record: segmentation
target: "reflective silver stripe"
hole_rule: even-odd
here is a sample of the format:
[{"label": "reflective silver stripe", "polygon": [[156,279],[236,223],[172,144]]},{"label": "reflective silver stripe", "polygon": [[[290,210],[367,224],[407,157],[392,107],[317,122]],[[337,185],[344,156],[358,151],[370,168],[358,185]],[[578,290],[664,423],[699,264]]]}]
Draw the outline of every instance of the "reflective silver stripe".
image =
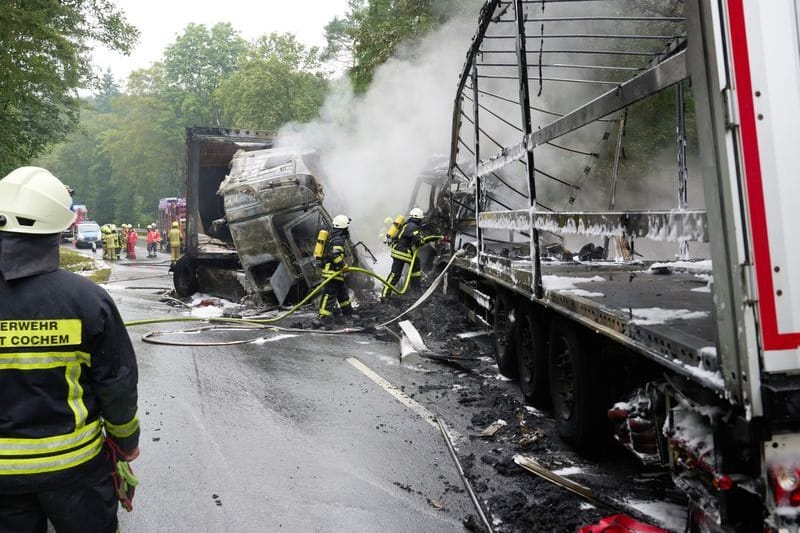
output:
[{"label": "reflective silver stripe", "polygon": [[24,455],[45,454],[73,448],[89,441],[101,433],[100,421],[97,420],[71,433],[51,437],[41,438],[0,438],[0,455],[4,456],[15,455]]},{"label": "reflective silver stripe", "polygon": [[65,377],[68,387],[68,392],[67,403],[74,414],[75,428],[78,429],[84,427],[88,416],[88,411],[83,400],[83,389],[80,383],[80,379],[82,368],[80,364],[73,363],[67,365],[65,372]]},{"label": "reflective silver stripe", "polygon": [[91,367],[90,354],[80,351],[74,351],[72,352],[32,352],[0,353],[0,369],[44,369],[58,367],[76,363],[84,364]]},{"label": "reflective silver stripe", "polygon": [[91,442],[82,448],[68,453],[48,457],[30,458],[0,459],[0,475],[23,474],[35,474],[49,472],[66,469],[76,466],[85,462],[97,455],[102,450],[103,444],[103,437],[100,435]]}]

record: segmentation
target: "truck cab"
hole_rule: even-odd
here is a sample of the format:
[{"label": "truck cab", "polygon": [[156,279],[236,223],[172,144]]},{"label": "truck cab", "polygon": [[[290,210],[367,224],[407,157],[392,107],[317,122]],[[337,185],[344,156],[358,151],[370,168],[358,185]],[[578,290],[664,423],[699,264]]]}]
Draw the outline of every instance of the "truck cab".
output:
[{"label": "truck cab", "polygon": [[[281,305],[299,302],[321,279],[314,263],[313,251],[318,231],[330,228],[331,217],[323,205],[323,191],[317,179],[320,174],[316,152],[302,148],[274,148],[272,136],[266,132],[191,127],[186,130],[187,156],[186,218],[185,254],[174,267],[174,281],[177,294],[184,296],[200,291],[235,300],[244,299],[255,305]],[[353,249],[352,257],[358,257]]]}]

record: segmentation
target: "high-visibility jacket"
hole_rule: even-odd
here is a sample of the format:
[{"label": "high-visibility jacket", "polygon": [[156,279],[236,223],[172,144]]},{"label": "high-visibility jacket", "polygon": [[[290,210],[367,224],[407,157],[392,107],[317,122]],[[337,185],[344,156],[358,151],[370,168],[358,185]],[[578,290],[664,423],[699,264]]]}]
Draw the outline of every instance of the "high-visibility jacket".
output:
[{"label": "high-visibility jacket", "polygon": [[411,217],[403,226],[395,239],[392,243],[390,254],[392,258],[401,260],[410,264],[415,249],[424,242],[419,222]]},{"label": "high-visibility jacket", "polygon": [[157,230],[148,230],[147,235],[147,244],[150,244],[157,243],[161,240],[161,236]]},{"label": "high-visibility jacket", "polygon": [[182,237],[180,230],[177,228],[170,228],[168,235],[168,242],[171,247],[178,247],[181,245]]},{"label": "high-visibility jacket", "polygon": [[96,459],[102,460],[104,434],[116,441],[123,451],[130,451],[138,446],[139,426],[137,415],[137,363],[131,341],[114,302],[105,290],[81,276],[62,270],[7,281],[0,277],[0,494],[32,492],[66,483]]},{"label": "high-visibility jacket", "polygon": [[335,228],[331,232],[326,243],[326,247],[322,262],[323,263],[322,274],[323,278],[326,279],[333,277],[340,280],[344,280],[344,273],[341,272],[342,268],[346,266],[346,239],[347,231]]}]

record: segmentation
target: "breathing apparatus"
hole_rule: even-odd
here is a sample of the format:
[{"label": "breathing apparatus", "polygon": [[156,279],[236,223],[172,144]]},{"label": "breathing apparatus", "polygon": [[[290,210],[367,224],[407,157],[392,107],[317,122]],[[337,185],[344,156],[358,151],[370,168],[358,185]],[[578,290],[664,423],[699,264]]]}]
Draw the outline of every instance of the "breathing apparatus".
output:
[{"label": "breathing apparatus", "polygon": [[390,242],[396,238],[406,220],[403,215],[399,215],[393,220],[387,217],[384,223],[390,224],[385,236],[386,241]]},{"label": "breathing apparatus", "polygon": [[323,257],[327,240],[329,236],[329,232],[325,229],[321,229],[317,236],[316,242],[313,253],[315,259],[319,260]]}]

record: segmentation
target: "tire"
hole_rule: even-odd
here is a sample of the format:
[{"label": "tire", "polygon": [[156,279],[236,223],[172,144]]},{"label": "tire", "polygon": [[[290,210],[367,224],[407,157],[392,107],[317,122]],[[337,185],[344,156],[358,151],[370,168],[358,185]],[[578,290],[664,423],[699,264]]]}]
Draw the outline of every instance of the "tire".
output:
[{"label": "tire", "polygon": [[610,426],[605,412],[609,406],[606,381],[596,354],[588,353],[587,344],[576,327],[563,320],[556,320],[552,325],[549,338],[549,362],[548,367],[551,403],[553,415],[560,435],[565,442],[584,452],[592,452],[604,448],[609,440]]},{"label": "tire", "polygon": [[173,269],[173,281],[175,288],[177,294],[182,297],[187,297],[197,292],[199,285],[196,270],[196,266],[193,260],[183,255],[176,263]]},{"label": "tire", "polygon": [[536,313],[533,307],[528,306],[524,311],[520,309],[517,325],[517,353],[519,386],[524,399],[528,403],[537,407],[546,407],[549,401],[547,358],[547,343],[545,337],[546,328],[540,313]]},{"label": "tire", "polygon": [[495,359],[501,374],[511,379],[517,378],[518,367],[516,353],[516,318],[512,297],[500,290],[497,294],[494,311],[494,326]]}]

